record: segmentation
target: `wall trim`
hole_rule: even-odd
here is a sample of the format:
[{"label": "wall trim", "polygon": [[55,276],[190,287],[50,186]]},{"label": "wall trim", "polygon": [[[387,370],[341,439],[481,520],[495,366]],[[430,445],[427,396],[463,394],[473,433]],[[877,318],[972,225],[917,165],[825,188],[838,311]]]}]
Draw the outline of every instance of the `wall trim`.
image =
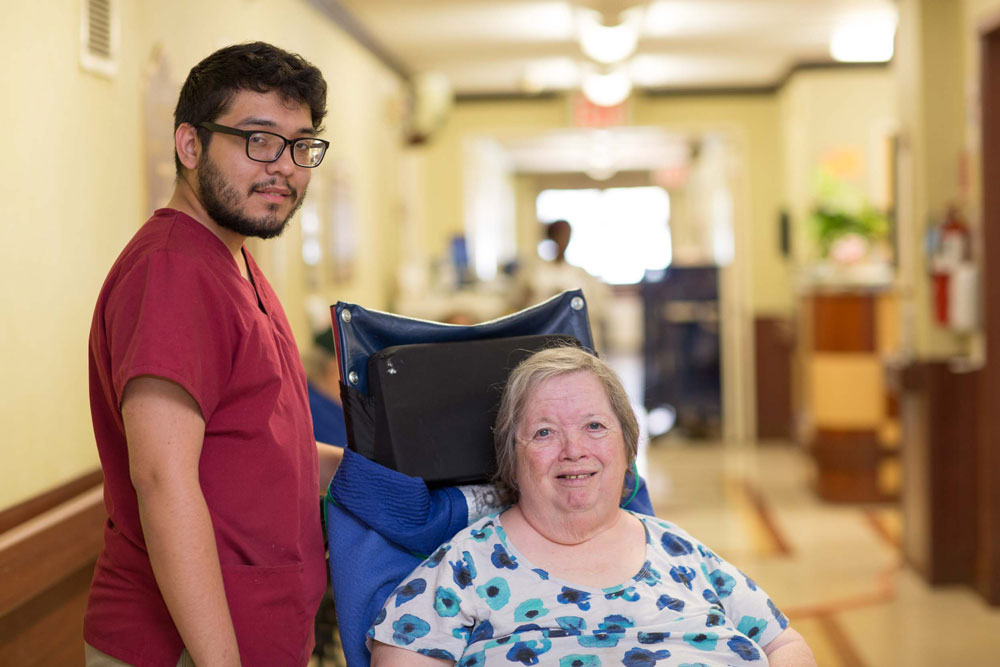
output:
[{"label": "wall trim", "polygon": [[103,525],[107,517],[103,501],[103,485],[96,486],[10,530],[0,534],[0,580],[5,584],[0,590],[0,618],[49,589],[53,585],[85,566],[95,561],[103,544]]},{"label": "wall trim", "polygon": [[57,487],[0,511],[0,535],[11,529],[32,519],[39,515],[52,509],[85,491],[103,483],[103,473],[100,468],[96,468]]}]

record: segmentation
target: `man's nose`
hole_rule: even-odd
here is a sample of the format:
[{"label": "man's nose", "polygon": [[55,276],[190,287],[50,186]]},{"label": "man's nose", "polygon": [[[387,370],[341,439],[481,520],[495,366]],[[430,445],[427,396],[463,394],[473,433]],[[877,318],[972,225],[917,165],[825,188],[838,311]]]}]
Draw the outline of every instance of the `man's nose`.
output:
[{"label": "man's nose", "polygon": [[292,158],[292,146],[286,146],[276,161],[267,163],[268,173],[281,174],[285,176],[289,176],[298,168]]}]

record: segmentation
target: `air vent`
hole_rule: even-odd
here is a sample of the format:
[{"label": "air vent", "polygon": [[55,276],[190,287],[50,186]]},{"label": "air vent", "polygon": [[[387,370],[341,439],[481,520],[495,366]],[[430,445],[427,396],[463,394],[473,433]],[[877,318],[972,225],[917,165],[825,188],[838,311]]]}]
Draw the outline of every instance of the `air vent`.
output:
[{"label": "air vent", "polygon": [[112,78],[117,72],[117,63],[119,40],[119,18],[117,8],[117,0],[84,0],[81,21],[81,65],[84,70]]}]

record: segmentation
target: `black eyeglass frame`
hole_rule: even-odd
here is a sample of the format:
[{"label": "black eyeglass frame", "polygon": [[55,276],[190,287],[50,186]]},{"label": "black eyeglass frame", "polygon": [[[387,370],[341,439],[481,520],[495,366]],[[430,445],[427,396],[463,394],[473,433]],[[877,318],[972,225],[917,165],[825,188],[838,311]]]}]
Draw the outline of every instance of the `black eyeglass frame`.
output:
[{"label": "black eyeglass frame", "polygon": [[[329,141],[313,137],[298,137],[290,139],[276,133],[262,130],[243,130],[210,122],[201,122],[198,127],[209,131],[243,137],[245,141],[245,151],[248,158],[254,161],[265,163],[276,162],[282,155],[288,146],[303,140],[318,142],[323,145],[323,152],[318,162],[313,165],[300,164],[295,158],[294,147],[291,154],[293,163],[300,167],[307,168],[315,168],[321,164],[330,145]],[[284,142],[281,149],[273,159],[267,160],[258,159],[251,156],[249,151],[250,147],[249,140],[254,134],[267,134],[278,138]]]}]

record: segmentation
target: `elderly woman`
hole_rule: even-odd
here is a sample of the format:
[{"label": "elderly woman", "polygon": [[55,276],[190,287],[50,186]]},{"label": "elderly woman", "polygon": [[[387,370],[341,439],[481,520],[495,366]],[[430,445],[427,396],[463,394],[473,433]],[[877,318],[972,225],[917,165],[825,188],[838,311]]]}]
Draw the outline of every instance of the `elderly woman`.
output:
[{"label": "elderly woman", "polygon": [[626,473],[637,454],[638,426],[619,379],[604,362],[578,348],[562,347],[535,353],[513,371],[504,392],[495,430],[498,464],[497,485],[512,505],[505,511],[476,522],[430,556],[390,596],[371,629],[373,666],[457,664],[463,667],[516,664],[568,667],[622,664],[629,666],[816,665],[808,646],[762,590],[754,582],[673,523],[619,509]]}]

